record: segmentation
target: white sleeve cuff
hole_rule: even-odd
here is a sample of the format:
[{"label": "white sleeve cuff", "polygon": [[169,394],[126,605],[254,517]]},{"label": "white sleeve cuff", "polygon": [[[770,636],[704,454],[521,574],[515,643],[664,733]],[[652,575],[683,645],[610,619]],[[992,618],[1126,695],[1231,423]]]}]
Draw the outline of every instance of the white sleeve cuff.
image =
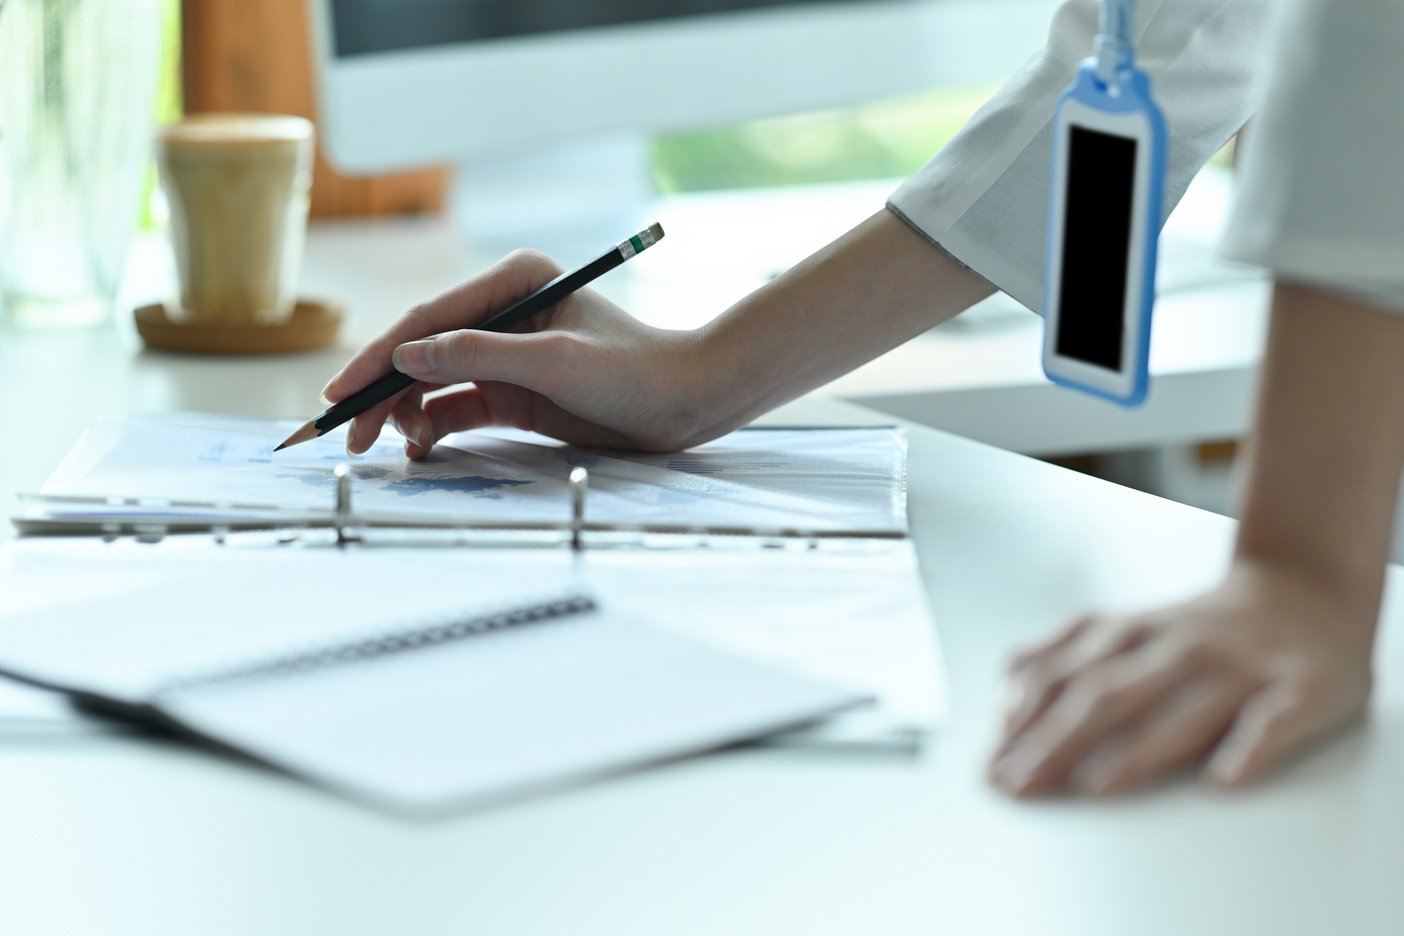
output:
[{"label": "white sleeve cuff", "polygon": [[[1080,62],[1092,52],[1100,6],[1099,0],[1067,0],[1054,16],[1047,46],[1014,75],[940,153],[889,198],[890,208],[965,265],[1031,309],[1040,311],[1043,289],[1052,115],[1058,98],[1072,82]],[[1252,77],[1259,63],[1267,0],[1142,0],[1138,62],[1151,75],[1152,91],[1166,115],[1170,135],[1165,215],[1177,204],[1195,173],[1239,129],[1252,111]]]}]

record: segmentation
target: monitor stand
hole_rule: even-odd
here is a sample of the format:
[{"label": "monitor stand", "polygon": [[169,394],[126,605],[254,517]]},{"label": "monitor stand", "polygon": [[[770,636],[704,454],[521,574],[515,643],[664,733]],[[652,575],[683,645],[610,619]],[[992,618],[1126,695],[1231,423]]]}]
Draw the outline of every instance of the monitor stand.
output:
[{"label": "monitor stand", "polygon": [[533,148],[473,158],[460,164],[456,173],[452,209],[455,227],[477,254],[500,255],[519,247],[533,247],[551,254],[567,265],[585,261],[648,225],[647,208],[656,198],[647,137],[631,134],[541,144]]}]

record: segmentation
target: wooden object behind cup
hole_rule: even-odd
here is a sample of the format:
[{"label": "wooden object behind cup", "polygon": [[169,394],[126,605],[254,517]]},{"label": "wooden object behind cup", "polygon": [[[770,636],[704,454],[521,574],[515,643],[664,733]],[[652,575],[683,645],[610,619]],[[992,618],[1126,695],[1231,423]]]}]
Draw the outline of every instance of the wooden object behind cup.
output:
[{"label": "wooden object behind cup", "polygon": [[312,125],[303,118],[278,115],[216,114],[192,117],[160,129],[156,154],[170,210],[170,232],[179,281],[179,298],[170,309],[173,320],[199,324],[272,325],[286,320],[292,311],[306,225],[311,177]]},{"label": "wooden object behind cup", "polygon": [[[317,118],[310,50],[308,3],[303,0],[181,0],[183,102],[188,114],[210,111],[266,111]],[[444,208],[449,171],[443,168],[354,177],[336,173],[319,151],[316,157],[311,212],[312,217],[376,216],[440,212]]]}]

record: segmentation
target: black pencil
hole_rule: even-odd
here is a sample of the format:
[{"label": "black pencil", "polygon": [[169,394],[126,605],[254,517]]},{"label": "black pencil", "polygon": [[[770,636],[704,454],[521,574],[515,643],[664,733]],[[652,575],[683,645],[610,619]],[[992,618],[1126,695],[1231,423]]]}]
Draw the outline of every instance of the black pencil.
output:
[{"label": "black pencil", "polygon": [[[558,302],[657,242],[665,234],[660,224],[656,224],[623,241],[577,270],[558,276],[523,299],[472,327],[484,331],[504,332]],[[280,450],[320,436],[357,416],[414,384],[417,379],[398,371],[393,371],[335,404],[305,424],[274,449]]]}]

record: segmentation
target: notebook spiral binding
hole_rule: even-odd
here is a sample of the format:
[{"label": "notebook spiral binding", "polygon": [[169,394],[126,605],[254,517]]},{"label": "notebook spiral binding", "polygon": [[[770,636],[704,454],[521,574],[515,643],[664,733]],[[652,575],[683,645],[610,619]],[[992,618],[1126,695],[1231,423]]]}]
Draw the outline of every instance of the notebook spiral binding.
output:
[{"label": "notebook spiral binding", "polygon": [[374,633],[359,638],[309,647],[300,651],[172,680],[160,687],[154,695],[165,696],[192,690],[222,687],[306,673],[317,670],[435,646],[496,631],[545,622],[597,609],[597,603],[589,593],[571,591],[487,610],[479,610],[466,617],[461,613],[447,613],[430,618],[410,629]]}]

